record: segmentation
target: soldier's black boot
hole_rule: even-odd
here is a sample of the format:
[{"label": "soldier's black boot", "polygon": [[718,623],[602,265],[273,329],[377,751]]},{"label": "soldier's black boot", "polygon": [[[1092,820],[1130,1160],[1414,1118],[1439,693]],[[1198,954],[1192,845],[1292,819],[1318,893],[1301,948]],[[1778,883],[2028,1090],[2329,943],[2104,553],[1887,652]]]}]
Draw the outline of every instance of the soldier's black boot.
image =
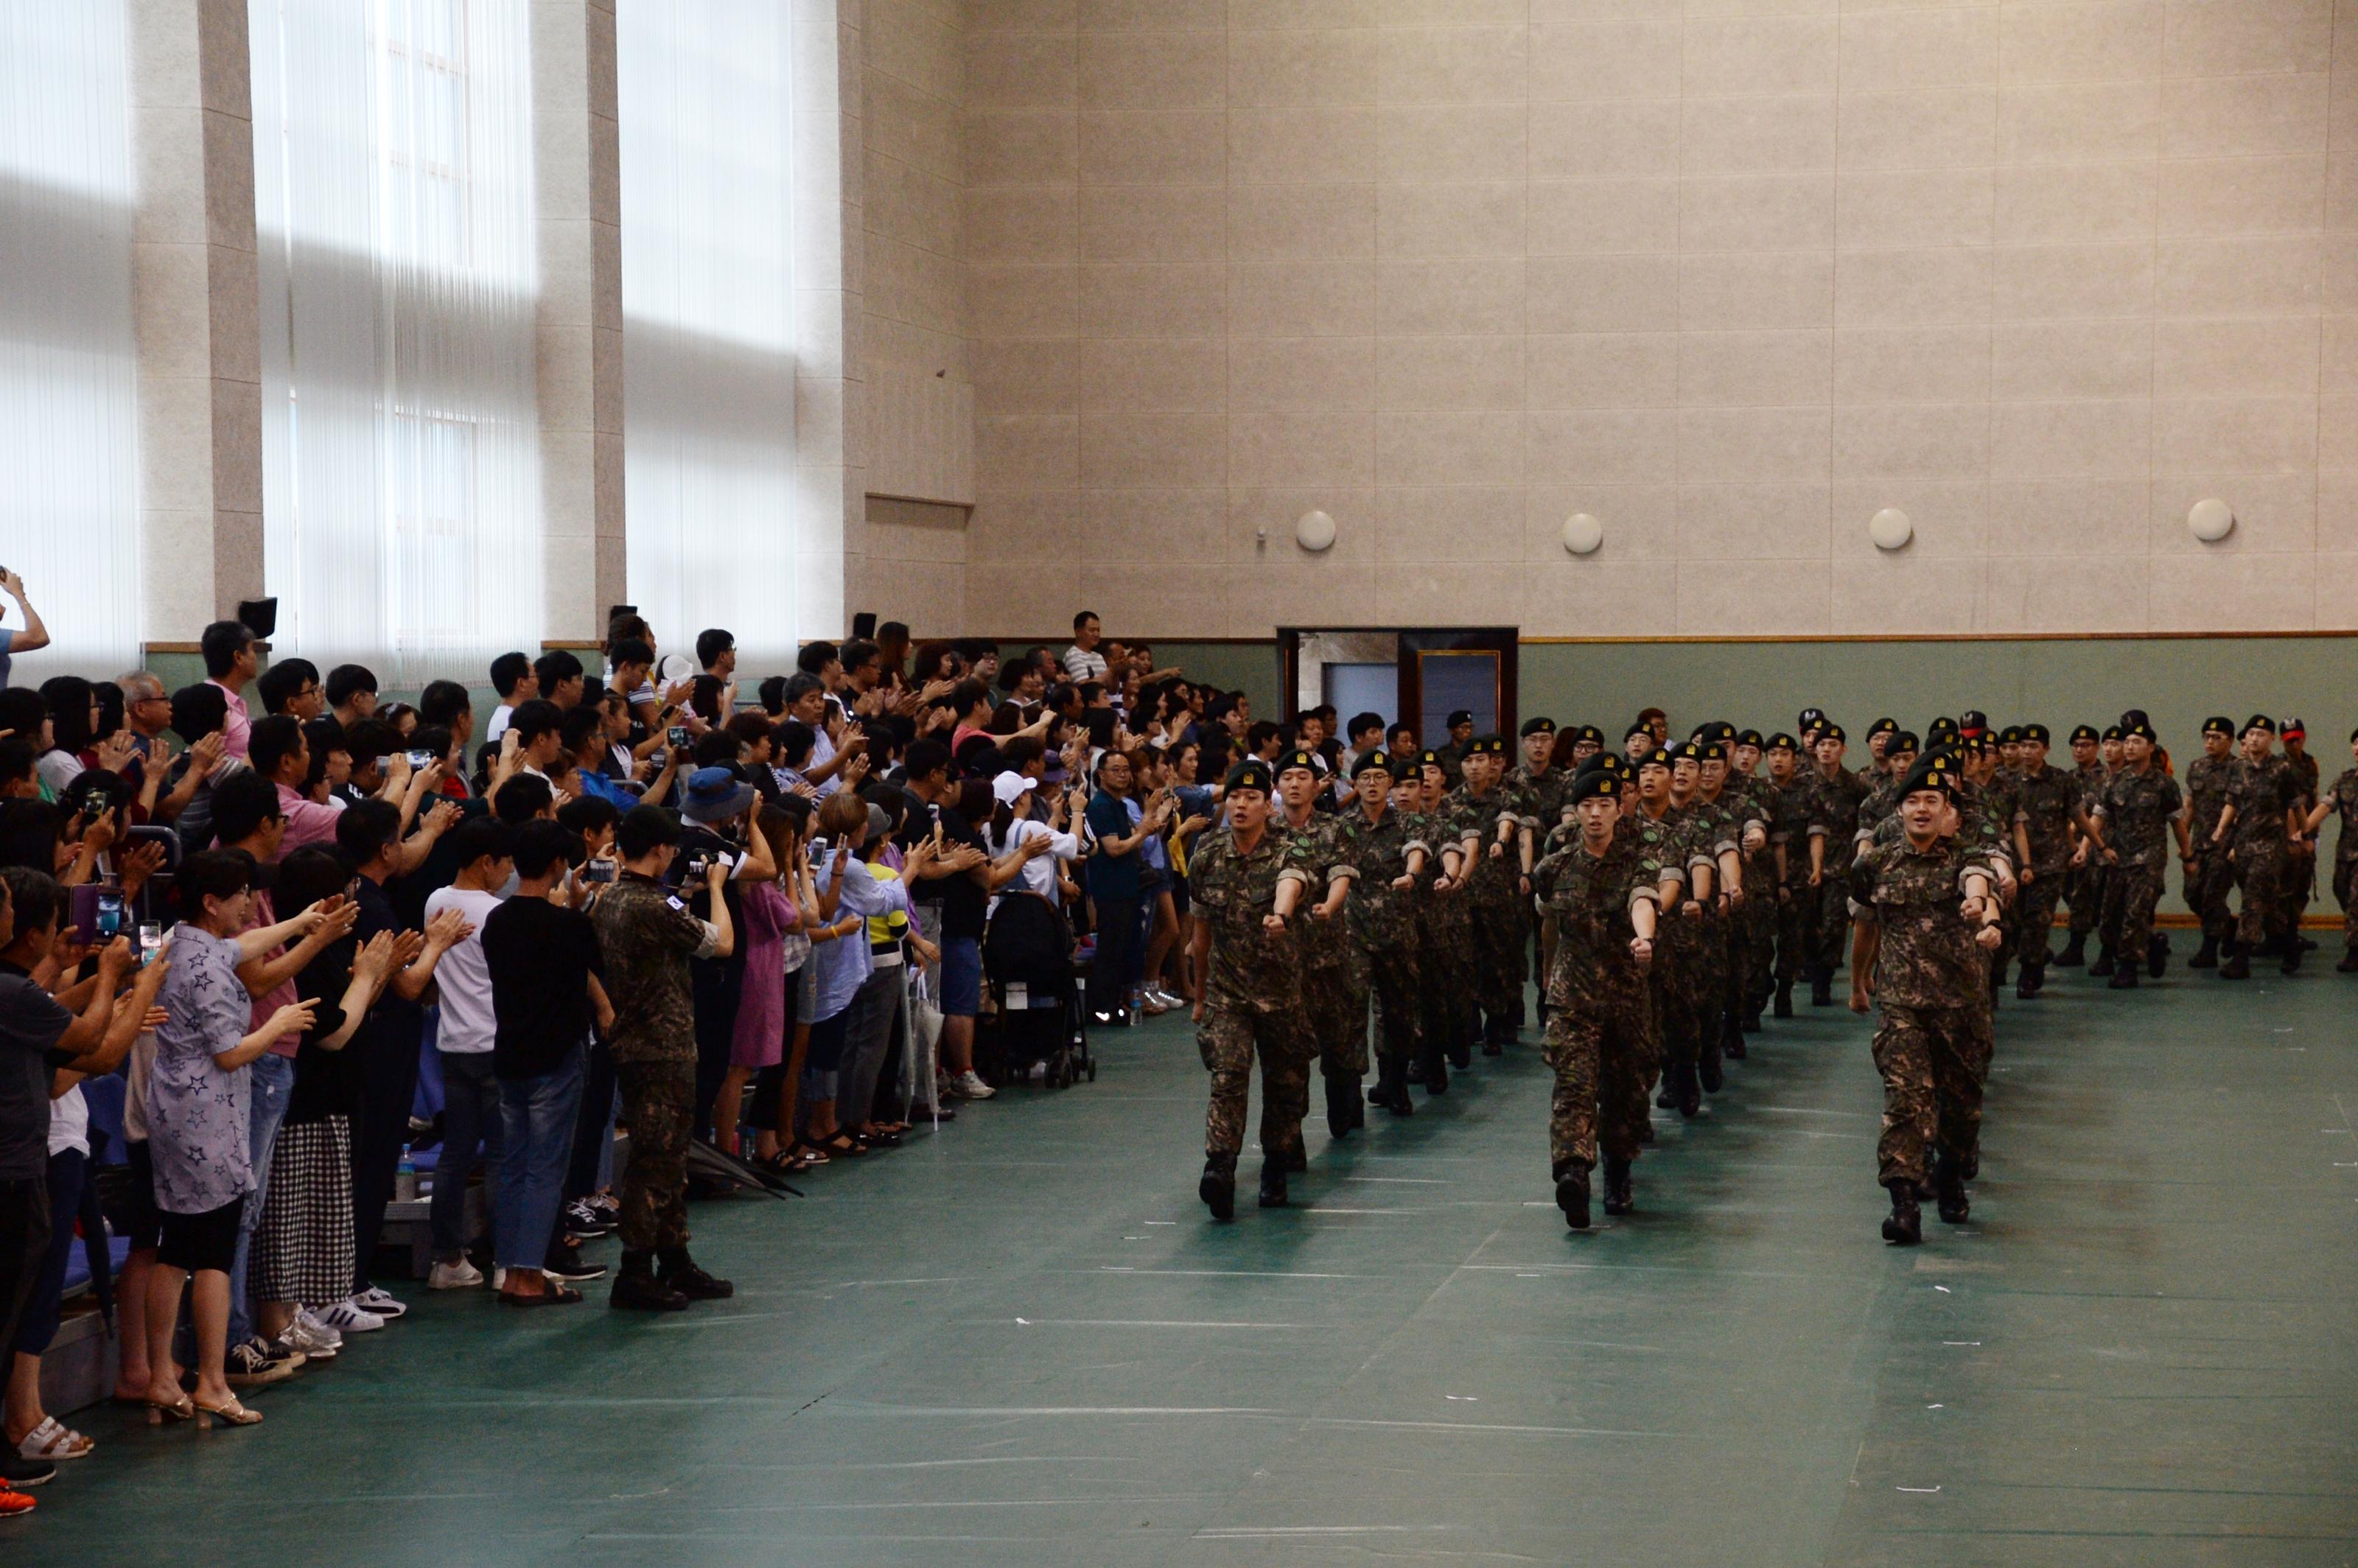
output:
[{"label": "soldier's black boot", "polygon": [[1283,1170],[1294,1173],[1305,1173],[1307,1169],[1306,1146],[1300,1140],[1297,1129],[1296,1140],[1286,1145],[1278,1152]]},{"label": "soldier's black boot", "polygon": [[1944,1150],[1937,1156],[1935,1179],[1938,1214],[1943,1223],[1953,1225],[1965,1223],[1971,1214],[1962,1161]]},{"label": "soldier's black boot", "polygon": [[2107,989],[2136,989],[2140,983],[2137,967],[2133,963],[2122,963],[2117,965],[2107,982]]},{"label": "soldier's black boot", "polygon": [[2003,989],[2006,983],[2010,961],[2002,952],[1990,962],[1990,982],[1994,1000],[1997,991]]},{"label": "soldier's black boot", "polygon": [[2335,967],[2337,971],[2342,973],[2358,973],[2358,946],[2345,949],[2344,955]]},{"label": "soldier's black boot", "polygon": [[2112,945],[2100,943],[2098,957],[2087,966],[2089,975],[2093,978],[2105,978],[2114,974],[2117,967],[2115,949]]},{"label": "soldier's black boot", "polygon": [[1483,1038],[1482,1051],[1485,1055],[1495,1056],[1501,1055],[1506,1044],[1514,1040],[1516,1026],[1506,1015],[1491,1015],[1487,1018]]},{"label": "soldier's black boot", "polygon": [[2219,960],[2219,940],[2215,935],[2206,932],[2203,935],[2197,953],[2188,960],[2188,968],[2197,969],[2210,969],[2217,967]]},{"label": "soldier's black boot", "polygon": [[2150,935],[2146,957],[2147,971],[2149,977],[2158,979],[2165,974],[2171,951],[2169,941],[2166,935],[2157,932]]},{"label": "soldier's black boot", "polygon": [[1763,1027],[1761,1008],[1757,1004],[1747,1006],[1742,1015],[1740,1022],[1740,1033],[1747,1034],[1760,1033]]},{"label": "soldier's black boot", "polygon": [[1446,1053],[1448,1065],[1463,1072],[1470,1067],[1472,1052],[1471,1044],[1474,1037],[1478,1032],[1478,1013],[1475,1022],[1463,1024],[1450,1042]]},{"label": "soldier's black boot", "polygon": [[1423,1070],[1420,1079],[1431,1096],[1445,1095],[1448,1087],[1448,1071],[1442,1051],[1428,1044],[1423,1051]]},{"label": "soldier's black boot", "polygon": [[679,1290],[659,1280],[654,1273],[653,1250],[625,1249],[610,1295],[610,1305],[615,1308],[652,1311],[681,1311],[689,1306],[689,1298]]},{"label": "soldier's black boot", "polygon": [[2280,966],[2280,972],[2287,976],[2297,974],[2300,968],[2305,951],[2302,942],[2297,938],[2288,942]]},{"label": "soldier's black boot", "polygon": [[1325,1078],[1327,1118],[1330,1138],[1338,1140],[1347,1135],[1358,1124],[1360,1093],[1357,1084],[1337,1076]]},{"label": "soldier's black boot", "polygon": [[695,1264],[685,1246],[659,1249],[657,1277],[661,1282],[693,1301],[727,1299],[733,1296],[733,1283],[715,1278]]},{"label": "soldier's black boot", "polygon": [[1729,1060],[1745,1060],[1748,1054],[1747,1047],[1744,1039],[1745,1026],[1736,1012],[1723,1014],[1721,1032],[1721,1047],[1724,1057]]},{"label": "soldier's black boot", "polygon": [[1789,1019],[1793,1016],[1792,986],[1790,980],[1781,979],[1777,982],[1772,1001],[1772,1016],[1778,1019]]},{"label": "soldier's black boot", "polygon": [[1720,1036],[1715,1022],[1707,1020],[1701,1027],[1698,1040],[1694,1071],[1701,1088],[1705,1093],[1717,1093],[1724,1085]]},{"label": "soldier's black boot", "polygon": [[1675,1108],[1682,1118],[1692,1118],[1700,1111],[1702,1094],[1696,1065],[1684,1064],[1673,1070],[1677,1097]]},{"label": "soldier's black boot", "polygon": [[1287,1163],[1283,1151],[1265,1155],[1259,1185],[1258,1206],[1266,1209],[1288,1206]]},{"label": "soldier's black boot", "polygon": [[1664,1070],[1653,1104],[1657,1108],[1675,1109],[1679,1105],[1678,1069],[1673,1067]]},{"label": "soldier's black boot", "polygon": [[1199,1197],[1206,1206],[1215,1220],[1230,1221],[1234,1215],[1237,1155],[1233,1153],[1207,1155],[1199,1184]]},{"label": "soldier's black boot", "polygon": [[1604,1210],[1607,1216],[1623,1216],[1635,1212],[1630,1162],[1607,1155],[1605,1161],[1605,1184]]},{"label": "soldier's black boot", "polygon": [[2085,949],[2087,934],[2074,929],[2071,934],[2066,946],[2053,962],[2055,967],[2067,968],[2082,968],[2086,962]]},{"label": "soldier's black boot", "polygon": [[1821,965],[1814,968],[1811,977],[1811,1006],[1815,1007],[1824,1007],[1833,1005],[1831,967]]},{"label": "soldier's black boot", "polygon": [[2239,939],[2229,938],[2223,948],[2226,956],[2218,971],[2218,978],[2223,980],[2244,980],[2250,979],[2249,950]]},{"label": "soldier's black boot", "polygon": [[2034,999],[2043,984],[2043,966],[2029,964],[2025,964],[2019,973],[2016,988],[2017,1000],[2026,1000]]},{"label": "soldier's black boot", "polygon": [[1555,1202],[1564,1215],[1569,1228],[1587,1229],[1591,1222],[1590,1201],[1590,1173],[1588,1169],[1576,1163],[1563,1166],[1556,1173]]},{"label": "soldier's black boot", "polygon": [[1380,1064],[1378,1088],[1368,1097],[1371,1102],[1399,1116],[1413,1115],[1413,1103],[1409,1094],[1405,1065],[1394,1061]]},{"label": "soldier's black boot", "polygon": [[1887,1243],[1903,1246],[1919,1244],[1921,1239],[1920,1212],[1914,1182],[1902,1178],[1887,1184],[1892,1211],[1882,1222],[1881,1235]]}]

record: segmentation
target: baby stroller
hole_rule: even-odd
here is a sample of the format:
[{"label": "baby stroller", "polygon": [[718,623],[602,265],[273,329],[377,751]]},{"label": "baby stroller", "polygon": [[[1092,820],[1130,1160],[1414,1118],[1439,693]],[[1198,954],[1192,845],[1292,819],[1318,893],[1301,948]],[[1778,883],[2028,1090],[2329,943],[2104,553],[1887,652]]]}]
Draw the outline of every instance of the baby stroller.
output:
[{"label": "baby stroller", "polygon": [[1085,1076],[1093,1082],[1098,1071],[1083,1029],[1080,992],[1074,979],[1072,932],[1061,911],[1045,897],[1024,891],[1004,895],[986,929],[982,949],[985,975],[1000,1011],[1001,1053],[1008,1077],[1020,1078],[1035,1064],[1044,1066],[1045,1087],[1060,1089]]}]

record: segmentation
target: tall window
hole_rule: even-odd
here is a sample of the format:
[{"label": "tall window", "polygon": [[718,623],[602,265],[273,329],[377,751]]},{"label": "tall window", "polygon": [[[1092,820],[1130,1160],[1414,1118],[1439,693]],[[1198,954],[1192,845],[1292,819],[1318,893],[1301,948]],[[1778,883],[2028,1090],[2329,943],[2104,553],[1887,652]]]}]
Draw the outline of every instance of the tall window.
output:
[{"label": "tall window", "polygon": [[789,146],[790,6],[776,0],[622,0],[617,9],[625,406],[625,495],[631,595],[668,647],[685,646],[703,626],[731,629],[748,667],[780,667],[806,629],[794,624],[788,578],[794,568],[795,365]]},{"label": "tall window", "polygon": [[400,684],[475,673],[502,650],[537,650],[544,622],[535,314],[536,293],[528,0],[250,0],[263,362],[266,581],[280,601],[279,643],[319,662],[355,656],[388,662]]},{"label": "tall window", "polygon": [[121,0],[75,0],[71,3],[0,5],[0,564],[23,575],[54,639],[52,649],[19,661],[10,677],[20,685],[68,670],[112,674],[139,660],[142,604],[131,274],[133,194],[128,124],[126,8]]}]

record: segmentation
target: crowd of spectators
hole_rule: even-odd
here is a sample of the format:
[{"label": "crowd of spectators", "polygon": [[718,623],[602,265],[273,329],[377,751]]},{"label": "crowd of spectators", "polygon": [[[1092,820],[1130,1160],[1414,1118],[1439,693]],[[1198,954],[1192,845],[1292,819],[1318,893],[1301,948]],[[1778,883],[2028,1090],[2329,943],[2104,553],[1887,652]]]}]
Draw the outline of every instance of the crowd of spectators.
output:
[{"label": "crowd of spectators", "polygon": [[[455,678],[395,701],[367,668],[276,657],[238,621],[205,629],[203,680],[173,690],[149,671],[0,688],[0,1339],[9,1343],[0,1514],[95,1444],[41,1406],[39,1370],[78,1245],[112,1281],[119,1348],[114,1398],[157,1423],[260,1422],[243,1396],[318,1368],[411,1310],[395,1289],[486,1292],[517,1309],[570,1305],[611,1269],[612,1306],[666,1313],[731,1292],[689,1253],[689,1197],[841,1172],[1023,1079],[1059,1082],[1088,1030],[1167,1011],[1186,992],[1185,860],[1229,761],[1296,742],[1336,752],[1329,714],[1291,728],[1253,721],[1246,697],[1191,681],[1080,615],[1065,649],[911,639],[905,627],[801,647],[793,673],[740,679],[732,635],[707,629],[685,658],[634,613],[618,616],[593,663],[562,648],[492,661],[489,715]],[[427,1277],[387,1271],[388,1209],[414,1200],[426,1182]],[[0,658],[47,641],[20,581],[0,577],[24,620]],[[588,1249],[619,1232],[611,1263]]]}]

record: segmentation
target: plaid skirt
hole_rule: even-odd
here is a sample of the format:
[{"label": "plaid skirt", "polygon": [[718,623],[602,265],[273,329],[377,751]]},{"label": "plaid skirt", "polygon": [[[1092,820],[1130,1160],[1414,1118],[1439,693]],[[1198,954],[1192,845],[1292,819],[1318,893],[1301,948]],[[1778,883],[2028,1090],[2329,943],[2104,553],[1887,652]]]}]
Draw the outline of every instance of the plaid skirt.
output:
[{"label": "plaid skirt", "polygon": [[350,1125],[346,1117],[335,1117],[282,1127],[271,1160],[266,1194],[254,1245],[252,1292],[257,1301],[287,1302],[316,1309],[345,1299],[352,1291],[354,1243]]}]

